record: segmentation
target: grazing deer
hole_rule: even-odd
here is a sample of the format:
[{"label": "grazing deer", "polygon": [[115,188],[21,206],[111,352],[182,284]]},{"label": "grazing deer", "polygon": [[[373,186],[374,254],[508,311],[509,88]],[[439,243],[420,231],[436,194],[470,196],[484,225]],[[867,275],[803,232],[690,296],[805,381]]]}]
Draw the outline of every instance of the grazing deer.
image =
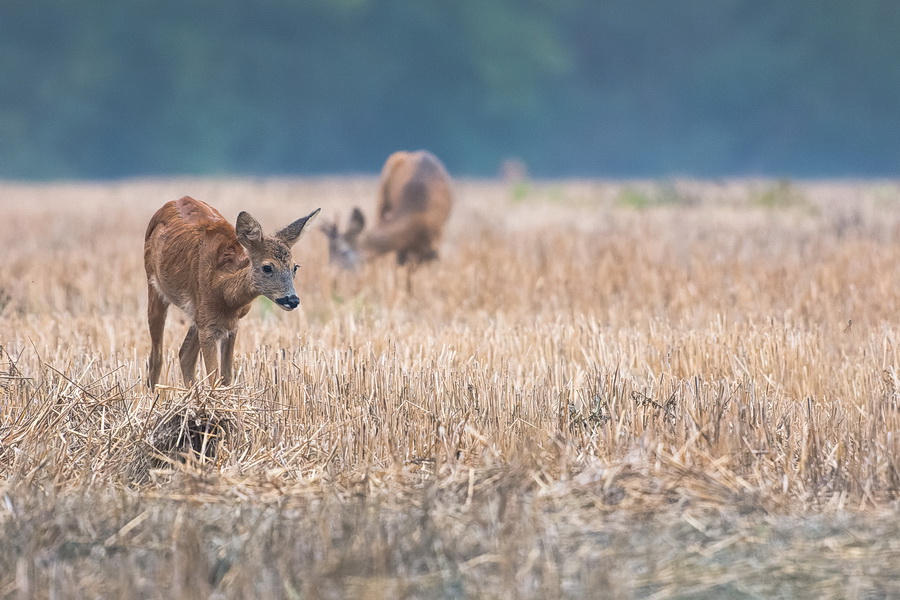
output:
[{"label": "grazing deer", "polygon": [[172,303],[186,312],[192,322],[179,352],[180,364],[186,385],[192,386],[198,355],[202,351],[207,374],[214,374],[221,353],[221,371],[217,374],[226,385],[231,382],[234,345],[239,320],[249,312],[251,302],[260,294],[268,297],[284,310],[294,310],[300,303],[292,280],[299,266],[292,261],[291,246],[297,242],[307,223],[319,210],[295,221],[271,237],[264,235],[259,223],[247,212],[240,212],[234,227],[214,208],[189,196],[167,203],[155,213],[150,222],[145,236],[144,259],[148,282],[148,319],[152,346],[149,364],[149,385],[152,391],[158,382],[162,363],[162,342],[168,307]]},{"label": "grazing deer", "polygon": [[353,209],[348,227],[342,235],[336,223],[324,224],[321,229],[329,239],[329,261],[348,269],[354,269],[362,262],[383,254],[396,252],[398,264],[425,262],[437,258],[437,249],[453,203],[449,176],[441,162],[428,151],[396,152],[388,158],[382,172],[376,211],[376,225],[364,233],[365,219],[358,207]]}]

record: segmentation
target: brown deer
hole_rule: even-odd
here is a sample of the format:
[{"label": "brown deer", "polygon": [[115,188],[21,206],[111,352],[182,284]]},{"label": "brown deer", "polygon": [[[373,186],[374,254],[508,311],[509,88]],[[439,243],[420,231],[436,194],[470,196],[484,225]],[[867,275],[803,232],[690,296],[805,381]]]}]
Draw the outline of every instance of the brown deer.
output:
[{"label": "brown deer", "polygon": [[321,228],[328,238],[330,262],[352,270],[362,262],[386,253],[395,252],[398,264],[421,263],[437,258],[437,249],[453,203],[450,177],[441,162],[432,154],[426,151],[396,152],[388,158],[383,168],[377,202],[374,228],[364,232],[365,219],[359,208],[354,208],[347,229],[341,234],[336,223],[325,224]]},{"label": "brown deer", "polygon": [[165,204],[152,217],[145,236],[144,259],[148,282],[148,319],[152,346],[149,363],[149,385],[152,391],[158,382],[162,363],[162,343],[168,306],[173,303],[187,313],[192,322],[179,351],[180,366],[186,385],[192,386],[198,355],[201,351],[208,376],[216,372],[221,353],[221,369],[218,376],[225,385],[231,382],[234,346],[239,320],[249,312],[251,301],[263,294],[284,310],[294,310],[299,304],[293,281],[298,266],[292,260],[291,246],[297,242],[306,225],[319,211],[297,220],[272,236],[266,236],[257,221],[247,212],[240,212],[234,227],[214,208],[189,196]]}]

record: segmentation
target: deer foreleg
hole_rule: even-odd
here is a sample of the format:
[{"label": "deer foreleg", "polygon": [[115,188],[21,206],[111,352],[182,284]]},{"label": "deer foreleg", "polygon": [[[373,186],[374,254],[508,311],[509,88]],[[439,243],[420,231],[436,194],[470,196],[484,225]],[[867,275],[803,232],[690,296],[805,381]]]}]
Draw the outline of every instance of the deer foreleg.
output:
[{"label": "deer foreleg", "polygon": [[218,383],[221,374],[218,369],[219,357],[218,337],[213,332],[207,331],[199,331],[199,344],[206,370],[207,377],[214,384]]},{"label": "deer foreleg", "polygon": [[229,385],[232,379],[232,375],[234,351],[236,336],[236,331],[229,331],[221,342],[220,358],[222,381],[224,385]]},{"label": "deer foreleg", "polygon": [[158,382],[162,364],[162,346],[166,316],[167,316],[168,304],[150,284],[148,296],[148,320],[151,339],[151,351],[149,361],[148,385],[152,391]]},{"label": "deer foreleg", "polygon": [[186,335],[179,351],[179,359],[185,385],[189,387],[193,384],[196,369],[196,365],[200,348],[198,329],[196,325],[192,323]]}]

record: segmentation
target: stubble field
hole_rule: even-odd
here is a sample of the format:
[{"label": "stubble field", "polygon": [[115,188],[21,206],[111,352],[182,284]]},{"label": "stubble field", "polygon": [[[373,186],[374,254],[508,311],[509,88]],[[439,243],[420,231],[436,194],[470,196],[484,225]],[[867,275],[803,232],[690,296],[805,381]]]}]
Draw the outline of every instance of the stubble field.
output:
[{"label": "stubble field", "polygon": [[188,323],[177,309],[170,310],[161,389],[151,395],[144,382],[149,345],[142,247],[146,223],[161,203],[188,194],[213,204],[232,222],[239,210],[249,210],[269,232],[321,206],[321,219],[345,218],[354,204],[371,214],[377,182],[371,178],[306,180],[151,180],[96,184],[0,185],[0,597],[109,598],[900,598],[900,313],[900,186],[895,182],[456,182],[457,200],[439,262],[410,272],[385,259],[348,274],[329,266],[325,238],[313,226],[294,248],[302,308],[290,314],[258,299],[237,335],[234,386],[183,388],[176,355]]}]

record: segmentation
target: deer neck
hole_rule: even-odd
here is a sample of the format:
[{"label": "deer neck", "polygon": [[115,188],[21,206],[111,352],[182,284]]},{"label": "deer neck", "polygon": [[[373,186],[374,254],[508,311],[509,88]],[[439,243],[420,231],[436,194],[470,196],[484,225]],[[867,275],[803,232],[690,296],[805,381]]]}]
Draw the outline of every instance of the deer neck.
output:
[{"label": "deer neck", "polygon": [[251,267],[249,264],[233,272],[220,275],[219,282],[223,300],[228,310],[237,310],[247,305],[260,295],[259,291],[253,280]]},{"label": "deer neck", "polygon": [[363,233],[358,245],[362,257],[372,257],[410,247],[416,243],[423,235],[423,227],[417,219],[407,218],[387,223],[381,224]]}]

